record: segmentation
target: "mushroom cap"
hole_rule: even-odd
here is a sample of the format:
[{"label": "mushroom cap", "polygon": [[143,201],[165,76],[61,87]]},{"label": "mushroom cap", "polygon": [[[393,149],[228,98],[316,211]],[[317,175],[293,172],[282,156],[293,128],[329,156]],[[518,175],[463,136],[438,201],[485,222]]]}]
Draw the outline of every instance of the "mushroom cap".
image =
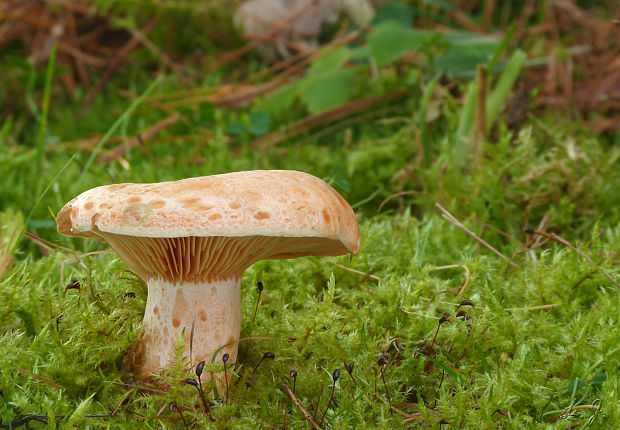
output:
[{"label": "mushroom cap", "polygon": [[[131,267],[144,277],[156,276],[174,281],[183,274],[169,274],[176,270],[173,263],[166,263],[164,270],[161,261],[183,260],[189,262],[195,258],[182,258],[185,253],[189,256],[197,246],[204,247],[200,254],[218,244],[226,243],[227,253],[243,254],[242,248],[251,249],[251,256],[224,271],[222,258],[209,257],[209,277],[219,277],[224,272],[230,277],[255,261],[265,258],[287,258],[305,255],[325,256],[359,252],[361,239],[355,214],[344,198],[323,180],[303,172],[279,170],[259,170],[232,173],[151,184],[119,184],[97,187],[81,194],[66,204],[57,216],[58,231],[63,235],[101,239],[109,243]],[[138,255],[146,247],[160,255],[145,268]],[[179,281],[204,278],[192,268],[193,275]],[[169,251],[156,251],[165,248],[177,248],[172,257]],[[244,238],[243,242],[233,238]]]},{"label": "mushroom cap", "polygon": [[344,198],[323,180],[304,172],[283,170],[256,170],[192,178],[175,181],[147,184],[124,183],[97,187],[81,194],[66,205],[57,216],[58,231],[64,235],[92,237],[90,233],[97,230],[117,234],[144,237],[269,236],[304,237],[321,237],[340,241],[352,254],[358,254],[360,246],[360,234],[355,214]]}]

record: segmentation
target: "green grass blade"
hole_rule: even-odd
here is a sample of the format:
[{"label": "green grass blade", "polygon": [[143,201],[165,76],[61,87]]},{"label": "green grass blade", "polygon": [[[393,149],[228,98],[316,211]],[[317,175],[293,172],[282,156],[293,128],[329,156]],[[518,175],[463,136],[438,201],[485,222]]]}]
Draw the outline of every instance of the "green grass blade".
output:
[{"label": "green grass blade", "polygon": [[498,117],[515,83],[525,64],[527,57],[526,53],[521,50],[517,50],[512,56],[505,69],[502,73],[497,84],[487,100],[487,104],[486,108],[487,112],[486,121],[487,133],[490,131],[493,124]]},{"label": "green grass blade", "polygon": [[493,69],[507,48],[511,40],[517,26],[513,24],[508,30],[505,35],[500,45],[489,62],[487,66],[488,74],[492,73]]}]

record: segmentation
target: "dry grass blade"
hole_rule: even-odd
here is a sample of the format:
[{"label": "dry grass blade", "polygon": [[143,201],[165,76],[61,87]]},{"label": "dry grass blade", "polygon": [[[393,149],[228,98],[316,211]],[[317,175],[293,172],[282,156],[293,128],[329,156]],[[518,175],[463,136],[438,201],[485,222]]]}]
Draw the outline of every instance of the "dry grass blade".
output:
[{"label": "dry grass blade", "polygon": [[372,275],[369,270],[369,272],[365,272],[354,269],[348,267],[332,261],[327,260],[328,262],[336,267],[365,277],[366,278],[374,279],[384,284],[385,285],[386,284],[385,280],[379,277],[380,276]]},{"label": "dry grass blade", "polygon": [[282,386],[286,394],[290,397],[293,402],[304,416],[313,429],[320,429],[321,427],[319,423],[315,420],[313,416],[305,407],[299,400],[292,391],[289,386],[285,381]]},{"label": "dry grass blade", "polygon": [[593,265],[594,267],[617,287],[620,288],[620,284],[609,274],[597,265],[591,258],[581,251],[574,245],[570,242],[553,233],[547,233],[543,231],[533,229],[526,232],[540,235],[559,243],[564,245],[572,249],[587,261]]},{"label": "dry grass blade", "polygon": [[482,245],[499,257],[504,260],[510,265],[515,268],[518,268],[519,266],[492,246],[468,229],[452,214],[443,206],[437,202],[434,204],[438,207],[442,214],[442,217],[463,231]]},{"label": "dry grass blade", "polygon": [[404,417],[402,422],[417,421],[422,421],[426,422],[426,418],[420,413],[410,414],[403,411],[393,406],[391,408],[392,412],[393,411]]}]

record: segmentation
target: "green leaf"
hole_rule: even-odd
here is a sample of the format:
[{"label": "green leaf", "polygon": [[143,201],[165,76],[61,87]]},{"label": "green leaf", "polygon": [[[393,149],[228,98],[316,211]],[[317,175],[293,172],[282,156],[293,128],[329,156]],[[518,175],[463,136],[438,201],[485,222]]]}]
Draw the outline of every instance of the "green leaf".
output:
[{"label": "green leaf", "polygon": [[382,5],[381,7],[376,13],[371,23],[372,27],[387,21],[397,22],[406,27],[411,27],[413,22],[414,14],[412,7],[410,5],[399,2],[392,2]]},{"label": "green leaf", "polygon": [[527,58],[527,54],[521,50],[517,50],[511,57],[496,86],[487,99],[486,109],[487,113],[486,118],[487,132],[491,130],[492,125],[499,115],[515,83],[525,64]]},{"label": "green leaf", "polygon": [[570,383],[568,387],[568,393],[572,393],[575,392],[580,389],[587,386],[587,382],[578,378],[574,378]]},{"label": "green leaf", "polygon": [[443,70],[453,77],[473,75],[478,64],[487,64],[493,59],[501,44],[501,42],[493,38],[463,31],[457,31],[448,33],[442,35],[441,39],[448,47],[445,53],[436,59],[436,65],[439,70]]},{"label": "green leaf", "polygon": [[233,136],[239,135],[244,133],[247,130],[245,124],[244,124],[240,122],[234,122],[230,124],[229,124],[227,128],[227,134]]},{"label": "green leaf", "polygon": [[308,109],[312,114],[320,112],[342,104],[347,102],[353,89],[353,85],[352,80],[354,71],[345,69],[346,70],[337,70],[314,77],[307,77],[303,84],[302,99]]},{"label": "green leaf", "polygon": [[398,23],[391,21],[387,21],[375,27],[369,38],[370,55],[376,62],[378,66],[382,66],[387,65],[407,52],[416,51],[438,35],[436,32],[425,30],[415,30],[407,28]]},{"label": "green leaf", "polygon": [[310,77],[332,72],[344,66],[351,56],[351,52],[347,47],[342,47],[334,50],[328,49],[317,59],[313,63],[309,68],[307,76]]},{"label": "green leaf", "polygon": [[250,113],[249,118],[250,124],[248,129],[250,133],[256,136],[260,136],[264,135],[268,133],[270,129],[270,116],[266,113],[259,111],[255,111]]},{"label": "green leaf", "polygon": [[298,96],[300,88],[300,83],[299,81],[292,84],[285,86],[266,98],[255,107],[263,112],[273,115],[290,109],[293,105]]},{"label": "green leaf", "polygon": [[593,389],[601,389],[603,385],[606,381],[608,378],[607,374],[603,373],[594,376],[594,377],[590,383]]}]

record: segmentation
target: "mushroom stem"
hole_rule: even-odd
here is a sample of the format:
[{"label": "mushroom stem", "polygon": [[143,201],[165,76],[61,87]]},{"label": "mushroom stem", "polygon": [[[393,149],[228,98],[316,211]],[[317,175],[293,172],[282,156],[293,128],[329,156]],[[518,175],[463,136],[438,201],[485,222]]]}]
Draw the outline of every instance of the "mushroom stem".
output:
[{"label": "mushroom stem", "polygon": [[[144,378],[156,372],[158,368],[174,363],[176,346],[184,328],[184,336],[185,350],[183,356],[183,362],[198,362],[203,360],[210,364],[216,352],[215,362],[219,363],[223,354],[228,353],[232,362],[236,361],[241,322],[240,277],[232,277],[228,279],[208,282],[176,284],[158,279],[148,280],[148,297],[143,321],[144,327],[144,334],[139,347],[139,357],[135,371],[136,376]],[[192,326],[194,327],[192,340]]]}]

